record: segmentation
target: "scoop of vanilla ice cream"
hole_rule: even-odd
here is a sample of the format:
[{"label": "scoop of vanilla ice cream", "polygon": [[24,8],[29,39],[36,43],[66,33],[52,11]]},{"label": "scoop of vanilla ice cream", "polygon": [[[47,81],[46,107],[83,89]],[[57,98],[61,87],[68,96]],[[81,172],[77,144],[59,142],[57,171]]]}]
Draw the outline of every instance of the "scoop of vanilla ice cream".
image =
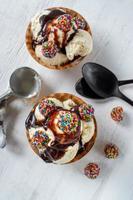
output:
[{"label": "scoop of vanilla ice cream", "polygon": [[29,134],[30,139],[32,139],[33,138],[36,131],[40,131],[46,134],[50,140],[49,139],[48,146],[52,145],[51,144],[55,139],[55,137],[53,133],[50,129],[44,130],[44,128],[42,127],[35,127],[37,128],[31,127],[28,132]]},{"label": "scoop of vanilla ice cream", "polygon": [[62,53],[56,53],[56,55],[52,58],[48,58],[44,56],[43,57],[42,50],[42,45],[37,45],[35,48],[35,52],[36,56],[40,58],[41,60],[49,65],[54,66],[59,66],[68,62],[68,59],[66,55]]},{"label": "scoop of vanilla ice cream", "polygon": [[93,47],[92,36],[87,31],[79,29],[75,36],[74,37],[68,44],[65,49],[66,49],[66,54],[69,60],[73,60],[75,56],[83,56],[81,57],[85,56],[91,52]]}]

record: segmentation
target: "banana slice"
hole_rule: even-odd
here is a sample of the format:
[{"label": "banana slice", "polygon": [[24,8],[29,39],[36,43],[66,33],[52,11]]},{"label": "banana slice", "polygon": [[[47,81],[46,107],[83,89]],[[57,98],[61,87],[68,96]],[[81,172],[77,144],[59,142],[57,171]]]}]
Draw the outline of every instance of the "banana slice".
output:
[{"label": "banana slice", "polygon": [[82,129],[83,127],[82,135],[81,136],[83,145],[88,142],[91,141],[89,140],[93,137],[95,130],[95,126],[93,118],[92,120],[88,122],[82,121]]},{"label": "banana slice", "polygon": [[74,102],[70,99],[69,99],[63,102],[63,104],[64,108],[68,110],[69,110],[74,106],[76,106],[75,102]]},{"label": "banana slice", "polygon": [[50,98],[52,97],[48,98],[48,100],[50,100],[54,102],[56,106],[63,107],[63,103],[59,100],[55,98]]},{"label": "banana slice", "polygon": [[62,164],[70,162],[73,158],[74,160],[74,158],[76,155],[78,151],[79,147],[79,142],[78,142],[73,146],[69,146],[66,150],[65,154],[64,155],[61,159],[54,161],[54,163],[58,164]]}]

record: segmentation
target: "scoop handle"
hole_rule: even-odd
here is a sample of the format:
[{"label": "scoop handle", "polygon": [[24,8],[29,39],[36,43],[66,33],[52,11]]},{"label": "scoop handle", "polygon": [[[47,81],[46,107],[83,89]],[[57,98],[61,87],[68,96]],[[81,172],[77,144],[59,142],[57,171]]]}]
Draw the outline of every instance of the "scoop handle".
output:
[{"label": "scoop handle", "polygon": [[11,89],[8,89],[6,92],[1,95],[0,96],[0,103],[4,100],[6,100],[13,95],[13,91],[12,93]]},{"label": "scoop handle", "polygon": [[117,91],[116,92],[115,96],[121,98],[122,99],[132,106],[133,106],[133,101],[126,96],[119,90]]},{"label": "scoop handle", "polygon": [[0,148],[4,148],[6,145],[6,136],[5,131],[3,125],[1,125],[0,128]]},{"label": "scoop handle", "polygon": [[6,133],[4,127],[4,121],[6,110],[6,102],[7,104],[6,100],[5,100],[1,102],[0,105],[0,148],[4,148],[6,145]]},{"label": "scoop handle", "polygon": [[128,79],[130,80],[122,80],[120,81],[119,79],[118,84],[120,86],[128,84],[132,84],[133,83],[133,79]]}]

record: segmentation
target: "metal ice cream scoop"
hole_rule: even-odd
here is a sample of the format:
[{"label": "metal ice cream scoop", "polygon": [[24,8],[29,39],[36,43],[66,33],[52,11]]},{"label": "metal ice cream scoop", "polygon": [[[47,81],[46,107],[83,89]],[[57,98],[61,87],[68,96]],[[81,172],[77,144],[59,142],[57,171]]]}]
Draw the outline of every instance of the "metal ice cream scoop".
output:
[{"label": "metal ice cream scoop", "polygon": [[6,134],[4,128],[4,119],[6,111],[6,100],[3,100],[0,105],[0,148],[4,148],[6,144]]},{"label": "metal ice cream scoop", "polygon": [[12,73],[12,74],[9,81],[9,88],[5,93],[0,96],[0,148],[3,148],[6,144],[6,134],[4,130],[4,120],[5,108],[3,104],[3,100],[5,102],[9,97],[14,96],[20,98],[24,98],[28,99],[37,96],[40,91],[41,87],[41,81],[40,77],[36,71],[28,67],[22,67],[17,69]]},{"label": "metal ice cream scoop", "polygon": [[15,96],[21,98],[30,98],[36,96],[41,87],[41,81],[40,77],[37,72],[32,69],[28,67],[23,67],[15,70],[12,74],[10,78],[9,84],[9,88],[5,93],[0,96],[0,102],[4,100],[4,99],[8,99],[11,96]]}]

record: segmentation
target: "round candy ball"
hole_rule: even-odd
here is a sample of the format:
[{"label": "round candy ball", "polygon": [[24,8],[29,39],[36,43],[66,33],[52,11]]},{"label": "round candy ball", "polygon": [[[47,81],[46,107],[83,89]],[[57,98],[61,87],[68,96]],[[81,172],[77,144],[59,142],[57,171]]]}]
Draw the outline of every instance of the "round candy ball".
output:
[{"label": "round candy ball", "polygon": [[94,108],[90,105],[83,104],[78,107],[79,114],[82,120],[86,121],[86,122],[90,121],[90,120],[94,115]]},{"label": "round candy ball", "polygon": [[111,112],[111,118],[115,121],[119,122],[123,120],[123,114],[124,112],[122,107],[120,106],[116,106],[118,107],[114,107]]},{"label": "round candy ball", "polygon": [[97,176],[98,176],[100,172],[100,168],[99,168],[98,164],[94,163],[91,163],[87,164],[87,165],[84,169],[84,173],[88,178],[93,179],[97,178]]},{"label": "round candy ball", "polygon": [[71,28],[71,22],[72,16],[68,14],[66,14],[59,16],[57,19],[57,25],[56,26],[61,30],[65,32],[68,32]]},{"label": "round candy ball", "polygon": [[114,159],[118,157],[119,153],[119,149],[115,144],[109,143],[111,144],[106,144],[104,150],[105,156],[110,159]]},{"label": "round candy ball", "polygon": [[39,106],[39,110],[41,114],[45,117],[51,112],[56,109],[55,103],[52,101],[48,99],[43,99],[45,100],[42,100],[38,106]]},{"label": "round candy ball", "polygon": [[43,44],[42,53],[43,55],[48,58],[53,58],[56,54],[58,52],[58,48],[56,44],[53,43],[53,41],[47,41]]},{"label": "round candy ball", "polygon": [[72,26],[74,30],[80,29],[84,29],[86,25],[86,24],[84,20],[77,17],[74,17],[71,21]]}]

